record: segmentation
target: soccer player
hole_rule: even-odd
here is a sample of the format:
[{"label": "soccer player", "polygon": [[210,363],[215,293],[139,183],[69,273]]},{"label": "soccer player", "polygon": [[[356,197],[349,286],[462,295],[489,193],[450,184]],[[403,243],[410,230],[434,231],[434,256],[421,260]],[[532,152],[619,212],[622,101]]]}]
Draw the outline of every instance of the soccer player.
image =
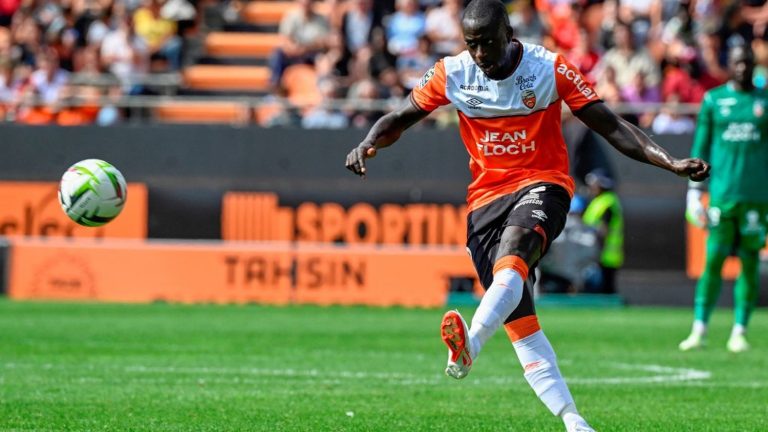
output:
[{"label": "soccer player", "polygon": [[730,48],[728,57],[729,83],[706,92],[699,112],[692,154],[712,161],[712,177],[709,183],[710,203],[706,210],[701,200],[703,185],[691,183],[687,196],[686,218],[694,225],[708,228],[705,269],[697,284],[695,298],[695,318],[691,335],[678,346],[683,352],[704,346],[708,322],[719,295],[722,283],[721,272],[724,261],[734,251],[740,259],[741,271],[734,287],[734,325],[726,348],[732,352],[742,352],[750,349],[745,337],[747,324],[757,301],[759,273],[759,250],[765,245],[768,226],[768,136],[768,92],[754,88],[752,81],[754,62],[751,50],[742,46]]},{"label": "soccer player", "polygon": [[565,102],[578,118],[627,156],[697,181],[707,178],[709,166],[700,159],[675,159],[639,130],[613,113],[600,99],[584,76],[561,55],[550,52],[540,46],[522,43],[515,39],[503,3],[498,0],[473,0],[466,8],[461,22],[467,50],[456,56],[442,58],[427,72],[402,106],[379,119],[362,142],[346,156],[346,168],[363,177],[367,172],[366,159],[373,157],[378,150],[394,143],[405,130],[442,105],[452,104],[459,111],[460,123],[459,131],[470,157],[469,166],[473,179],[468,188],[468,248],[479,277],[486,291],[468,327],[458,311],[447,311],[441,323],[441,335],[448,348],[446,374],[458,380],[465,377],[488,339],[503,326],[511,340],[530,386],[549,410],[563,420],[568,431],[593,431],[578,412],[557,364],[554,351],[539,325],[530,292],[532,269],[563,228],[575,184],[569,174],[567,149],[561,133],[561,103]]}]

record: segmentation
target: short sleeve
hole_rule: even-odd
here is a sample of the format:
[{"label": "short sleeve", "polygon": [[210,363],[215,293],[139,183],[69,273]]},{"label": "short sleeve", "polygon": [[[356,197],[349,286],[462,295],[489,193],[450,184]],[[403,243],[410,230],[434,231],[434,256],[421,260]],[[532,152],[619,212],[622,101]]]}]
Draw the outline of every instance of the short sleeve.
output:
[{"label": "short sleeve", "polygon": [[446,94],[446,74],[443,60],[439,60],[436,64],[429,69],[423,76],[416,87],[412,90],[410,98],[412,102],[418,108],[429,112],[433,111],[439,107],[450,103]]},{"label": "short sleeve", "polygon": [[575,112],[595,102],[601,101],[592,85],[579,69],[566,60],[562,55],[558,55],[555,62],[555,76],[557,91],[562,100],[568,105],[571,110]]}]

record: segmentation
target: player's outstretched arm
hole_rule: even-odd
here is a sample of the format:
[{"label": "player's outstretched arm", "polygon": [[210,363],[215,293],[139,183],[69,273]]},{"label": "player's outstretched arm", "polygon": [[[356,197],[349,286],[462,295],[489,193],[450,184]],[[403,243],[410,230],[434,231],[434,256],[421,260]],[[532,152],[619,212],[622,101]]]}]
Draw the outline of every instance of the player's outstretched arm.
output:
[{"label": "player's outstretched arm", "polygon": [[605,138],[611,145],[624,154],[636,160],[657,166],[694,181],[704,181],[709,175],[710,167],[708,163],[698,158],[688,158],[678,159],[673,157],[664,149],[655,143],[641,130],[617,115],[602,102],[598,102],[590,105],[577,112],[576,116],[589,127]]},{"label": "player's outstretched arm", "polygon": [[358,175],[364,177],[366,173],[365,159],[374,157],[378,149],[389,146],[399,139],[400,135],[409,127],[426,117],[430,113],[416,107],[409,97],[401,107],[383,116],[373,125],[366,137],[356,148],[349,152],[346,158],[346,168]]}]

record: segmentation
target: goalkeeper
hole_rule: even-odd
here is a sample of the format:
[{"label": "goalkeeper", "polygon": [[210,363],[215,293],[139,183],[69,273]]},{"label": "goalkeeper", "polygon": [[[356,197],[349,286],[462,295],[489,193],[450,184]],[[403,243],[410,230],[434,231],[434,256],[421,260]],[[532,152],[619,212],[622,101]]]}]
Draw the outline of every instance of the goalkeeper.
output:
[{"label": "goalkeeper", "polygon": [[759,251],[765,245],[768,222],[768,108],[768,92],[754,87],[752,81],[754,62],[751,49],[741,46],[730,48],[728,55],[729,82],[706,93],[699,113],[692,155],[710,161],[712,167],[709,185],[710,205],[706,210],[701,201],[702,191],[700,184],[690,183],[687,199],[686,219],[694,225],[707,228],[709,232],[706,247],[706,262],[703,274],[697,284],[695,298],[695,318],[691,335],[679,344],[679,348],[684,351],[702,347],[705,343],[708,322],[719,295],[722,283],[721,271],[726,257],[735,253],[741,261],[741,271],[735,284],[734,293],[735,322],[726,348],[732,352],[743,352],[750,348],[745,336],[750,316],[757,302],[759,271]]}]

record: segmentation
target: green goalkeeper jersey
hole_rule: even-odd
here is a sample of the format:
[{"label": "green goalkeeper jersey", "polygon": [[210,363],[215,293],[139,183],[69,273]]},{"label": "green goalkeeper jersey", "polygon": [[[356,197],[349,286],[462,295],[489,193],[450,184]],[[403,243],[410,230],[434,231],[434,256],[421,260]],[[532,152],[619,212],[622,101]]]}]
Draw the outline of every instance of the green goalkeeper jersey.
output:
[{"label": "green goalkeeper jersey", "polygon": [[747,92],[737,90],[729,83],[710,90],[705,95],[700,109],[691,157],[701,158],[712,164],[709,188],[712,203],[741,202],[768,203],[768,92],[758,89]]}]

